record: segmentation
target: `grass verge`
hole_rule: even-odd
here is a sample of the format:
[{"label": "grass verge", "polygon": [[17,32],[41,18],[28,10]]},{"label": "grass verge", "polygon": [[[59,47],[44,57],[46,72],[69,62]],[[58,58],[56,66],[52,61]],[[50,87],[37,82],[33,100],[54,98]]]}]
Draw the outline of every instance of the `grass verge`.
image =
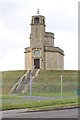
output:
[{"label": "grass verge", "polygon": [[32,102],[25,100],[19,100],[21,99],[17,100],[15,98],[12,102],[11,100],[5,101],[2,102],[2,110],[6,110],[17,109],[22,109],[26,108],[33,109],[37,109],[41,108],[39,109],[44,108],[42,109],[46,108],[50,109],[48,108],[54,108],[58,107],[67,106],[78,105],[78,98],[77,97],[75,98],[63,98],[62,102],[61,99],[47,100],[43,100],[39,101],[41,100],[32,101]]},{"label": "grass verge", "polygon": [[[53,93],[55,92],[32,92],[32,96],[59,96],[57,97],[61,96],[61,92]],[[70,92],[72,91],[68,92],[63,92],[62,95],[65,96],[74,96],[75,98],[75,91]],[[23,96],[21,95],[26,96],[30,96],[30,91],[26,92],[28,93],[21,94],[17,94],[20,95]]]}]

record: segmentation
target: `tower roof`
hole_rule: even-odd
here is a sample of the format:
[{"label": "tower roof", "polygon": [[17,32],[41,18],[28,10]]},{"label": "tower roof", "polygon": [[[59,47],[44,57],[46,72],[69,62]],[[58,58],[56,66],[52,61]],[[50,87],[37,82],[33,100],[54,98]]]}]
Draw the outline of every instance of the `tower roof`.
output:
[{"label": "tower roof", "polygon": [[31,16],[34,17],[36,16],[37,17],[45,17],[42,15],[40,15],[39,9],[38,7],[36,15]]}]

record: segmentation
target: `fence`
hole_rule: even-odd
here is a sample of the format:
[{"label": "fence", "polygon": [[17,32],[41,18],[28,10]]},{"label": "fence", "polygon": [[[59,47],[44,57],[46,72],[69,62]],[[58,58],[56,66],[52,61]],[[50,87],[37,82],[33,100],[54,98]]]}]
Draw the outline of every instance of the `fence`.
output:
[{"label": "fence", "polygon": [[[43,73],[45,72],[40,73],[40,74],[32,83],[32,87],[31,85],[32,89],[31,88],[32,92],[31,90],[32,93],[32,96],[35,96],[33,95],[38,96],[61,96],[61,75],[60,71],[56,71],[55,73],[55,70],[52,74],[49,70],[49,73]],[[63,78],[62,83],[62,95],[67,97],[70,96],[68,97],[72,96],[75,96],[75,90],[78,89],[78,72],[72,71],[64,71],[62,77]],[[28,90],[27,92],[29,92],[29,87]]]}]

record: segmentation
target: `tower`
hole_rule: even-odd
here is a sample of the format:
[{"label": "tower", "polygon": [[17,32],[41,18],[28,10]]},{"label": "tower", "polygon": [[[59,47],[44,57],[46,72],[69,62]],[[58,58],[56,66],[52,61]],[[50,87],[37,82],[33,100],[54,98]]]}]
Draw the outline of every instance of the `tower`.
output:
[{"label": "tower", "polygon": [[46,28],[45,21],[45,17],[39,14],[39,10],[38,8],[37,15],[32,16],[31,21],[31,25],[30,23],[31,27],[30,40],[30,47],[26,48],[25,49],[25,69],[27,70],[31,69],[29,70],[36,69],[45,69],[52,70],[50,69],[55,70],[64,69],[64,51],[58,47],[55,47],[54,44],[54,33],[50,32],[45,32],[45,26]]},{"label": "tower", "polygon": [[[32,66],[31,67],[32,69],[36,68],[40,69],[38,68],[44,69],[44,46],[45,32],[45,17],[41,15],[40,15],[36,14],[38,15],[32,16],[31,25],[31,29],[30,40],[31,54]],[[39,14],[39,11],[38,12]]]}]

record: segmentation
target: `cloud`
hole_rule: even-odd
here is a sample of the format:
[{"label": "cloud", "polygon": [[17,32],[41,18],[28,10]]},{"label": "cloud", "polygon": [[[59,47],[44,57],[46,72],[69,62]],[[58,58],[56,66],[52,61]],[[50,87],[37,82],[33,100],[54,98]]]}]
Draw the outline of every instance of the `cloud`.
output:
[{"label": "cloud", "polygon": [[60,48],[64,50],[64,55],[65,53],[64,60],[64,68],[67,69],[74,69],[72,70],[78,69],[78,37],[77,33],[73,32],[75,33],[71,32],[56,32],[55,35],[55,39],[56,37],[55,42],[55,46],[59,46]]},{"label": "cloud", "polygon": [[22,49],[18,49],[14,50],[12,52],[12,50],[6,53],[8,54],[5,55],[5,59],[2,59],[4,60],[0,62],[0,69],[1,71],[10,70],[20,70],[24,69],[24,52],[23,54]]}]

